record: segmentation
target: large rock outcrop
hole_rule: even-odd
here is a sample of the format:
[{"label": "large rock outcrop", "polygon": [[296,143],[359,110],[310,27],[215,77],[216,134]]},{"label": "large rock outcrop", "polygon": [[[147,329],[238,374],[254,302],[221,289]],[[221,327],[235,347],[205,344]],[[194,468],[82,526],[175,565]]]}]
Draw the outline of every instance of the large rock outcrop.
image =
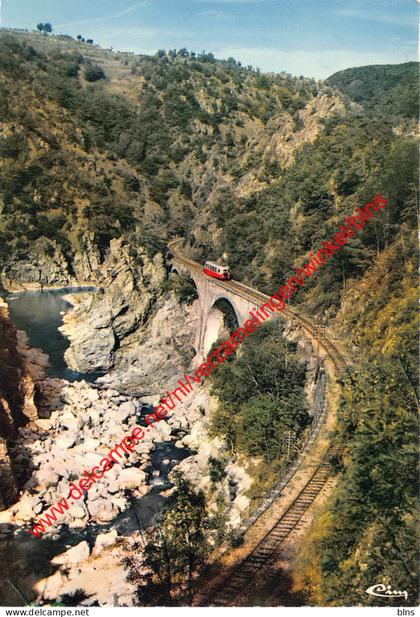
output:
[{"label": "large rock outcrop", "polygon": [[15,438],[18,427],[34,421],[38,416],[35,400],[36,394],[36,375],[35,364],[30,362],[24,342],[20,340],[17,332],[9,318],[7,304],[0,299],[0,510],[4,509],[16,500],[18,493],[18,482],[14,473],[10,450]]},{"label": "large rock outcrop", "polygon": [[162,255],[157,255],[151,260],[141,248],[135,250],[121,239],[111,240],[109,251],[99,271],[101,287],[97,292],[74,298],[74,309],[64,317],[64,323],[61,330],[70,340],[70,346],[66,353],[66,361],[70,367],[81,372],[107,371],[113,368],[144,342],[145,336],[141,329],[146,323],[150,315],[157,309],[163,286],[167,276]]},{"label": "large rock outcrop", "polygon": [[2,287],[9,291],[40,290],[53,287],[57,288],[83,284],[95,284],[101,261],[99,251],[94,242],[93,234],[86,232],[80,242],[81,248],[73,255],[70,263],[59,244],[53,240],[42,237],[36,240],[33,244],[30,251],[22,255],[18,250],[5,260],[0,269],[0,282]]},{"label": "large rock outcrop", "polygon": [[11,256],[4,265],[1,274],[1,282],[3,287],[10,291],[19,291],[29,289],[41,289],[44,287],[56,287],[65,286],[76,281],[69,271],[69,266],[60,247],[53,241],[44,238],[40,238],[34,242],[30,251],[24,255],[17,253]]},{"label": "large rock outcrop", "polygon": [[195,355],[193,344],[195,323],[198,318],[198,302],[191,305],[179,304],[173,295],[168,298],[160,298],[154,307],[154,312],[146,323],[123,341],[117,353],[115,367],[106,375],[98,379],[104,386],[112,388],[126,394],[145,397],[161,394],[164,387],[177,387],[177,382],[191,363]]}]

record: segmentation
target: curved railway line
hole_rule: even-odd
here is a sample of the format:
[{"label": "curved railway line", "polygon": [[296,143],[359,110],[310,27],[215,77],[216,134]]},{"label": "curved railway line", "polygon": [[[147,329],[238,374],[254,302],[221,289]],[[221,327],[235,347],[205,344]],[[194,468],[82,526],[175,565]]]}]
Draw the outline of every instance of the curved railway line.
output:
[{"label": "curved railway line", "polygon": [[[245,593],[248,586],[262,570],[274,564],[278,558],[278,551],[283,543],[297,527],[305,514],[323,489],[331,475],[331,469],[330,458],[339,450],[332,445],[324,458],[316,467],[310,477],[285,511],[246,557],[230,570],[220,583],[216,581],[216,585],[204,595],[199,596],[194,604],[198,606],[240,606],[240,596]],[[242,297],[258,305],[268,301],[270,297],[265,294],[258,292],[239,282],[232,281],[216,281],[218,286],[231,290]],[[344,372],[348,366],[347,362],[336,346],[326,335],[319,343],[319,349],[323,349],[333,364],[337,374]],[[309,336],[314,337],[314,326],[309,319],[300,315],[293,309],[286,307],[284,314],[301,326]],[[175,258],[191,270],[202,273],[202,267],[197,263],[177,253],[173,248],[182,240],[176,240],[169,245]]]},{"label": "curved railway line", "polygon": [[[328,460],[324,460],[317,467],[308,481],[284,513],[253,549],[231,572],[219,585],[198,602],[198,606],[233,606],[242,604],[236,604],[242,593],[246,592],[248,586],[260,571],[274,565],[278,558],[278,550],[282,544],[297,527],[305,514],[318,496],[331,476],[331,470]],[[332,455],[335,449],[330,449],[328,453]]]}]

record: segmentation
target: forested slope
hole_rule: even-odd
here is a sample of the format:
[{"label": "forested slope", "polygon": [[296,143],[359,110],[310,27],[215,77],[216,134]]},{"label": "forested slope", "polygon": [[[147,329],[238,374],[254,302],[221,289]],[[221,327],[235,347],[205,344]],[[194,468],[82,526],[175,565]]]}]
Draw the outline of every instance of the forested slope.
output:
[{"label": "forested slope", "polygon": [[376,246],[372,237],[370,244],[371,263],[364,266],[357,277],[348,282],[341,290],[341,305],[335,324],[348,348],[353,352],[353,367],[345,378],[334,442],[343,446],[342,454],[337,462],[338,480],[336,490],[302,544],[299,561],[305,588],[314,602],[323,605],[389,605],[389,600],[367,595],[366,590],[377,582],[408,592],[407,606],[418,603],[417,521],[418,517],[418,406],[417,309],[418,285],[416,272],[418,268],[415,205],[417,192],[414,165],[417,159],[410,136],[404,136],[402,117],[415,117],[416,63],[401,66],[365,67],[343,71],[328,80],[364,106],[367,116],[392,127],[392,131],[374,142],[377,150],[387,143],[391,159],[383,159],[376,172],[384,182],[383,194],[391,196],[392,220],[386,220],[384,228],[389,230]]},{"label": "forested slope", "polygon": [[417,92],[418,86],[418,64],[414,62],[408,62],[402,65],[379,65],[350,68],[336,73],[327,79],[327,83],[340,89],[340,91],[348,95],[351,99],[360,103],[366,107],[380,107],[389,116],[413,117],[417,114],[418,100]]},{"label": "forested slope", "polygon": [[235,61],[217,62],[210,56],[195,58],[191,55],[135,57],[125,83],[128,96],[115,95],[119,79],[87,81],[88,71],[92,69],[91,61],[78,52],[61,53],[59,45],[45,54],[4,34],[0,40],[2,134],[1,153],[3,160],[0,178],[3,198],[2,247],[23,249],[42,236],[58,242],[70,260],[86,229],[95,234],[94,241],[104,253],[110,239],[136,227],[143,243],[163,246],[161,241],[176,233],[188,233],[194,226],[196,218],[217,184],[235,184],[235,175],[242,175],[240,160],[252,170],[251,177],[265,172],[254,164],[246,144],[251,135],[259,136],[269,119],[281,109],[287,109],[288,120],[293,124],[292,116],[317,92],[312,80],[294,79],[287,75],[266,77],[238,66]]},{"label": "forested slope", "polygon": [[[231,61],[217,62],[209,53],[199,58],[185,50],[132,58],[124,79],[98,79],[92,83],[84,79],[92,61],[76,51],[61,53],[59,43],[45,55],[7,35],[0,39],[2,129],[0,183],[2,194],[1,244],[6,255],[15,249],[24,253],[34,241],[43,237],[59,243],[69,261],[90,232],[103,255],[111,238],[126,233],[155,251],[176,233],[188,238],[195,258],[226,256],[236,276],[268,292],[276,286],[295,263],[335,229],[338,221],[379,192],[388,196],[393,207],[340,253],[340,259],[318,277],[308,310],[339,302],[344,281],[361,274],[375,254],[399,236],[401,223],[411,226],[415,216],[414,196],[416,151],[412,134],[414,118],[408,106],[400,116],[388,113],[386,100],[368,110],[328,86],[284,74],[266,76]],[[413,97],[417,85],[410,64],[393,68],[393,84],[400,72],[401,98]],[[383,89],[382,79],[372,80]],[[113,94],[123,89],[130,95]]]},{"label": "forested slope", "polygon": [[415,256],[416,239],[414,233],[410,239],[406,235],[383,252],[361,280],[349,286],[338,322],[342,327],[343,338],[352,345],[354,366],[345,379],[334,442],[342,445],[343,451],[336,465],[340,473],[336,490],[302,544],[298,568],[303,574],[304,588],[311,591],[311,599],[320,605],[390,605],[388,600],[366,595],[366,590],[375,583],[391,584],[392,589],[406,590],[409,595],[407,605],[416,605],[418,591],[417,558],[418,474],[418,396],[416,392],[417,358],[417,260]]}]

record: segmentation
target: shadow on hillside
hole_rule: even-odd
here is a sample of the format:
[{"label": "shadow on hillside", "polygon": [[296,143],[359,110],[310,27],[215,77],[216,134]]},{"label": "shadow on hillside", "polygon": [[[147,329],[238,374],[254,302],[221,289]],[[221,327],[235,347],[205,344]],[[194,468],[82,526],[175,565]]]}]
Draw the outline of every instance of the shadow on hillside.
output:
[{"label": "shadow on hillside", "polygon": [[240,606],[261,606],[265,607],[286,606],[307,606],[308,600],[304,593],[293,591],[293,580],[291,576],[281,568],[275,567],[258,575],[255,580],[250,583],[249,588],[241,598]]},{"label": "shadow on hillside", "polygon": [[[302,591],[293,591],[294,583],[291,575],[277,565],[274,565],[263,569],[247,582],[243,589],[232,598],[232,604],[225,604],[229,606],[252,607],[257,606],[266,607],[289,606],[303,606],[308,605],[308,599]],[[209,607],[213,606],[212,601],[218,595],[222,596],[224,583],[229,588],[229,578],[235,570],[215,562],[195,584],[195,606]],[[211,588],[212,583],[210,582],[215,579],[222,581],[216,589]]]}]

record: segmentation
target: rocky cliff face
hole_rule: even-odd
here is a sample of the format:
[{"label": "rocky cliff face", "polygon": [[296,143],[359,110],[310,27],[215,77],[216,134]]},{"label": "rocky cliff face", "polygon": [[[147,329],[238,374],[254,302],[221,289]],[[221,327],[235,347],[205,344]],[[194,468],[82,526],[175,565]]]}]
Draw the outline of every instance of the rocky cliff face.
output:
[{"label": "rocky cliff face", "polygon": [[191,345],[191,323],[195,314],[195,307],[180,306],[173,297],[164,297],[162,289],[167,277],[162,256],[158,255],[151,261],[141,249],[134,251],[120,239],[111,241],[110,250],[99,270],[103,287],[97,292],[73,297],[74,309],[64,317],[64,324],[61,330],[70,340],[70,347],[66,353],[66,362],[74,369],[82,372],[97,371],[112,371],[100,381],[121,392],[142,396],[157,394],[165,381],[188,365],[195,353]]},{"label": "rocky cliff face", "polygon": [[33,245],[31,251],[24,255],[14,254],[10,258],[4,265],[1,277],[2,286],[6,289],[12,291],[19,291],[27,289],[41,289],[46,286],[64,286],[74,281],[69,271],[69,266],[59,246],[54,242],[41,237]]},{"label": "rocky cliff face", "polygon": [[195,351],[192,345],[195,331],[195,322],[199,316],[197,302],[190,306],[179,304],[174,297],[162,298],[157,301],[150,319],[135,332],[123,341],[117,355],[115,366],[110,372],[99,380],[104,386],[113,388],[123,393],[146,397],[161,394],[163,387],[176,388],[178,380],[191,363],[195,355]]},{"label": "rocky cliff face", "polygon": [[18,252],[12,253],[0,267],[0,282],[3,288],[9,291],[18,291],[43,289],[45,287],[61,287],[86,283],[95,283],[100,264],[100,253],[93,243],[92,234],[85,234],[81,241],[82,248],[75,253],[70,263],[66,258],[60,246],[55,241],[44,238],[40,238],[34,242],[30,250],[23,255]]},{"label": "rocky cliff face", "polygon": [[18,484],[13,467],[13,462],[10,455],[10,449],[16,435],[17,428],[33,421],[38,417],[37,409],[35,404],[36,392],[36,375],[35,364],[31,362],[25,346],[9,319],[7,304],[0,300],[0,510],[5,508],[16,500],[18,493]]}]

